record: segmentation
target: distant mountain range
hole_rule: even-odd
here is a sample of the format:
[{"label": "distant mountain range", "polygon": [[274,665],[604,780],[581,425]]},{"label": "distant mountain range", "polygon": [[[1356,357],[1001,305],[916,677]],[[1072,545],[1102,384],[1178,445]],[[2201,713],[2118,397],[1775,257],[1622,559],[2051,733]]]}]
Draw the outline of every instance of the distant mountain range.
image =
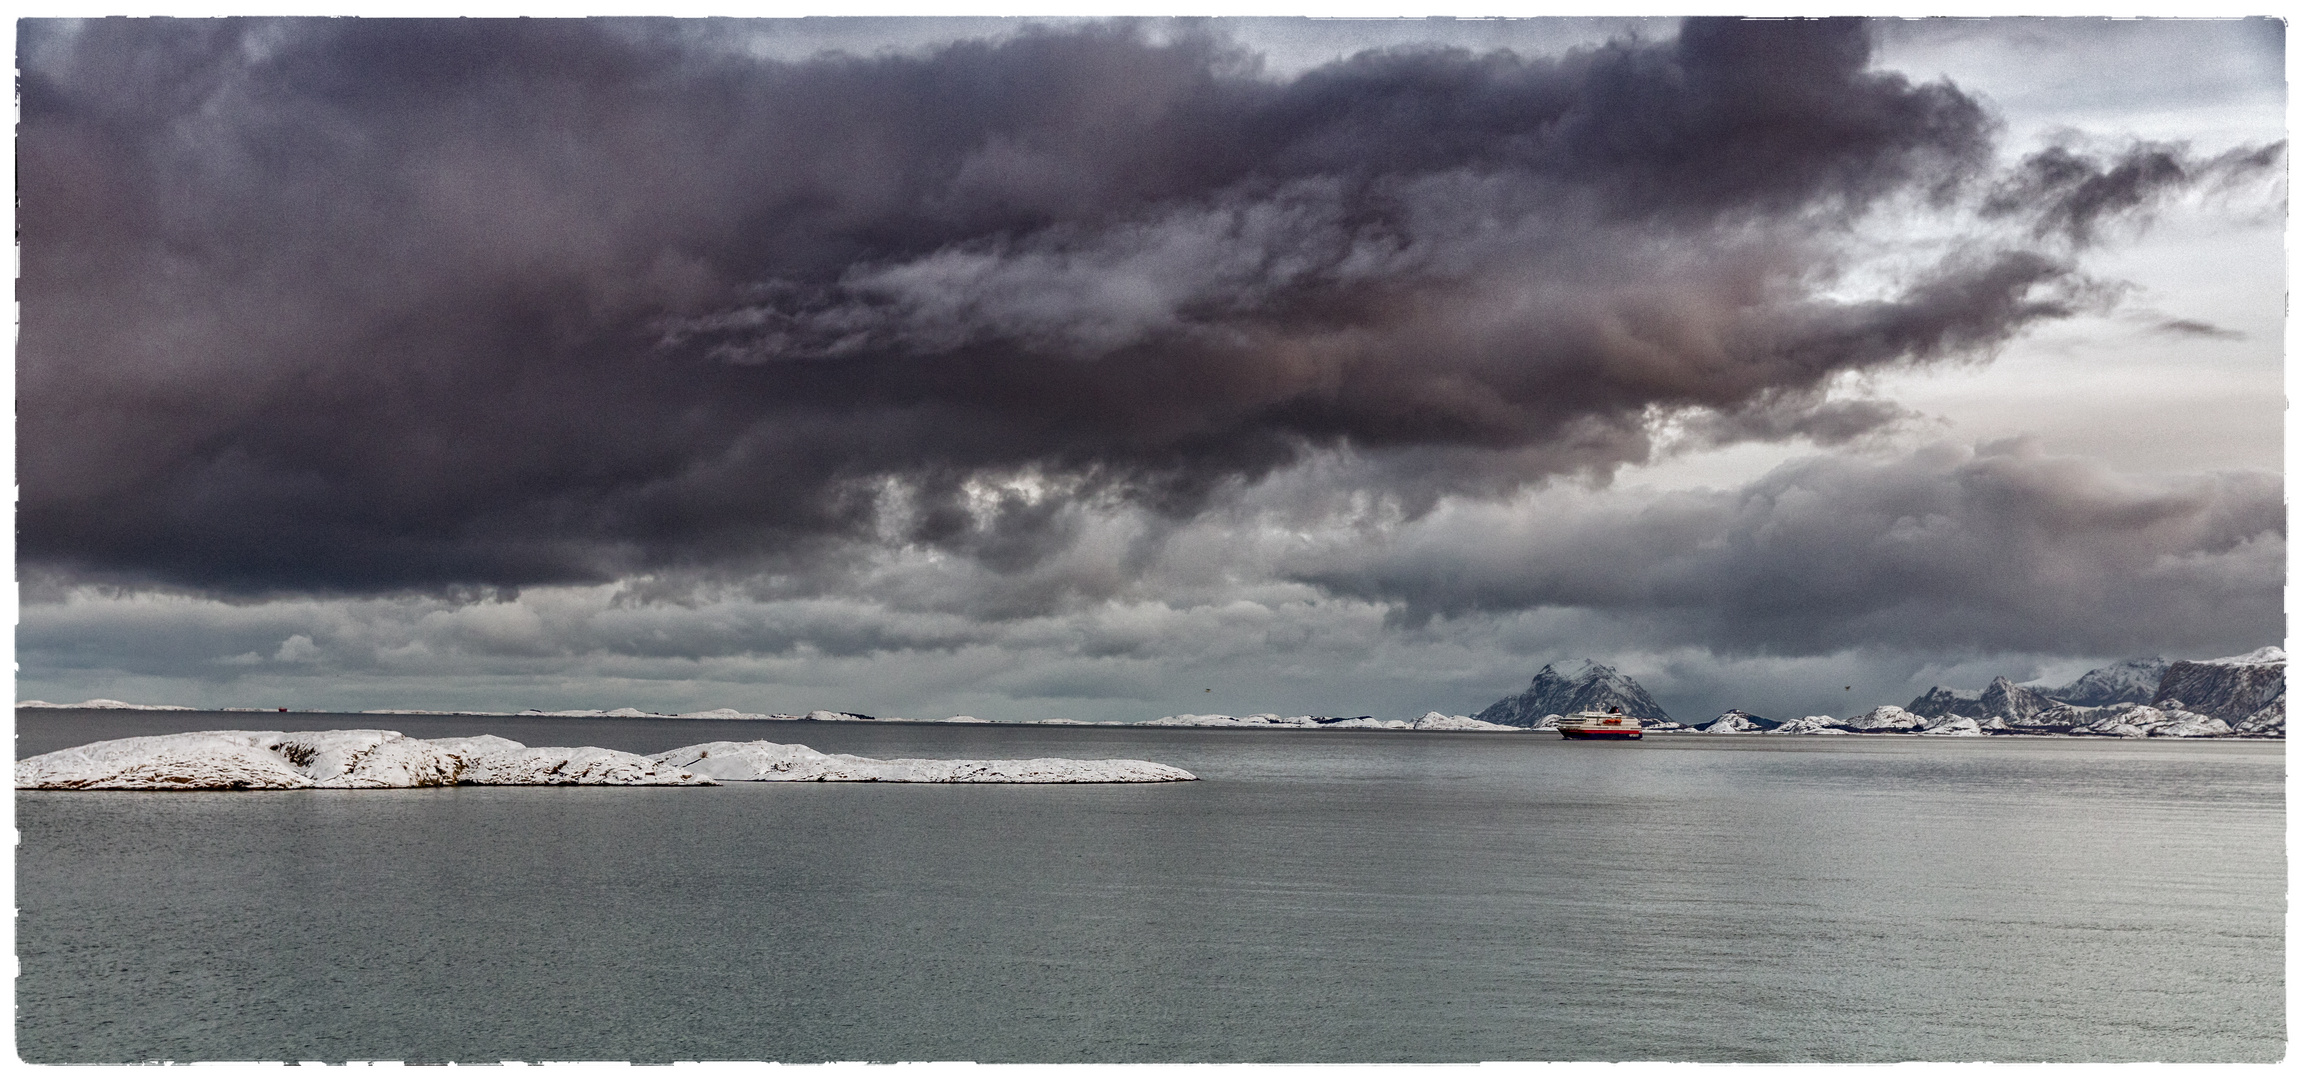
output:
[{"label": "distant mountain range", "polygon": [[2061,687],[2036,688],[1999,677],[1979,693],[1934,686],[1901,710],[1889,705],[1845,720],[1813,716],[1774,727],[1775,731],[1911,731],[1917,734],[1992,734],[2001,733],[2179,737],[2251,736],[2285,737],[2285,652],[2274,646],[2241,655],[2200,661],[2135,658],[2098,668]]},{"label": "distant mountain range", "polygon": [[1964,716],[1979,720],[2025,721],[2054,714],[2062,719],[2079,715],[2074,709],[2104,710],[2147,705],[2164,711],[2175,710],[2236,724],[2261,723],[2277,718],[2284,730],[2285,692],[2284,688],[2285,652],[2277,647],[2266,647],[2244,655],[2197,661],[2137,658],[2095,669],[2062,687],[2044,690],[2013,684],[2007,677],[1999,677],[1978,694],[1934,686],[1905,707],[1909,713],[1930,718]]},{"label": "distant mountain range", "polygon": [[[1975,718],[1998,716],[2015,718],[2029,716],[2068,702],[2051,697],[2039,691],[2014,684],[2007,676],[1998,677],[1981,693],[1968,693],[1935,686],[1905,706],[1906,711],[1927,718],[1960,715]],[[2150,700],[2148,691],[2144,696],[2128,700],[2140,703]]]},{"label": "distant mountain range", "polygon": [[1934,686],[1903,708],[1885,705],[1852,717],[1812,716],[1779,722],[1734,708],[1693,729],[1673,721],[1637,682],[1612,667],[1590,659],[1544,667],[1524,692],[1501,700],[1476,715],[1478,721],[1520,728],[1548,728],[1556,718],[1576,711],[1617,709],[1644,722],[1645,730],[1715,733],[1903,733],[1924,735],[2050,734],[2182,737],[2244,736],[2285,737],[2285,652],[2274,646],[2243,655],[2200,661],[2136,658],[2097,668],[2060,687],[2041,688],[1998,677],[1980,692]]},{"label": "distant mountain range", "polygon": [[1935,686],[1905,707],[1908,711],[1928,718],[1949,715],[2022,717],[2032,715],[2061,704],[2095,707],[2129,704],[2148,704],[2158,699],[2161,682],[2175,661],[2153,657],[2126,660],[2091,670],[2065,686],[2050,688],[2015,684],[2005,677],[1996,678],[1984,691],[1974,693]]}]

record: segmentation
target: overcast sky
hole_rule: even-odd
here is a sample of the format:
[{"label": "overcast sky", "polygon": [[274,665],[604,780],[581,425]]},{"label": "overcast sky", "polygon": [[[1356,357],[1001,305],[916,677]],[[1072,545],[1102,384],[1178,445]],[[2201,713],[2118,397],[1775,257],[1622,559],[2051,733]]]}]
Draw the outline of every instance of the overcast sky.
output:
[{"label": "overcast sky", "polygon": [[1680,718],[1851,712],[2001,675],[2061,681],[2110,659],[2236,654],[2283,638],[2284,32],[2274,21],[931,21],[29,21],[19,24],[18,697],[312,708],[706,708],[1133,721],[1178,712],[1469,713],[1521,688],[1543,663],[1589,656],[1619,666]]}]

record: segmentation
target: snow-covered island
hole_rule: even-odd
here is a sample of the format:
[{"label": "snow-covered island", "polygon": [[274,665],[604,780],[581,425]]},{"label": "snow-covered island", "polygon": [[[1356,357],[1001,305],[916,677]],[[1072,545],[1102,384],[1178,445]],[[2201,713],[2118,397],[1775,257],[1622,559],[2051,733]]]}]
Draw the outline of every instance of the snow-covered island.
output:
[{"label": "snow-covered island", "polygon": [[466,785],[539,786],[708,786],[724,781],[858,781],[936,783],[1133,783],[1190,781],[1198,778],[1181,769],[1146,761],[1045,758],[1017,760],[876,759],[821,752],[796,744],[718,742],[674,749],[651,757],[594,747],[532,747],[491,735],[426,740],[379,728],[304,732],[218,730],[102,741],[24,759],[16,764],[16,788],[47,790],[240,790],[406,788]]},{"label": "snow-covered island", "polygon": [[18,789],[180,790],[338,788],[406,788],[460,785],[587,785],[654,786],[709,784],[710,779],[661,765],[643,756],[592,747],[530,747],[493,735],[425,740],[382,729],[298,732],[221,730],[106,740],[23,759],[15,764]]},{"label": "snow-covered island", "polygon": [[62,704],[34,699],[16,702],[15,707],[19,709],[96,710],[172,711],[199,711],[190,706],[172,705],[151,705],[130,703],[113,699],[97,698],[76,703]]},{"label": "snow-covered island", "polygon": [[663,766],[728,781],[791,781],[1039,784],[1054,783],[1153,783],[1197,780],[1195,775],[1172,766],[1135,759],[877,759],[845,754],[825,754],[799,744],[721,741],[684,747],[654,755],[652,760]]},{"label": "snow-covered island", "polygon": [[1524,729],[1481,721],[1468,716],[1452,716],[1433,711],[1412,720],[1380,720],[1370,716],[1339,717],[1303,716],[1282,716],[1267,713],[1241,717],[1219,714],[1179,714],[1143,722],[1138,726],[1172,727],[1418,731],[1516,731]]}]

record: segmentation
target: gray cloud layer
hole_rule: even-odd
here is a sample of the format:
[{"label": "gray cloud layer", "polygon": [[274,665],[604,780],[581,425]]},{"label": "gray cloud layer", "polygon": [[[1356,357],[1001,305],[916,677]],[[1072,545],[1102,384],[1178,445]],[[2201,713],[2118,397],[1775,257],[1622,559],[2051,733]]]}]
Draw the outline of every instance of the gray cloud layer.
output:
[{"label": "gray cloud layer", "polygon": [[1947,656],[2025,649],[2046,642],[2079,654],[2114,655],[2164,648],[2193,651],[2281,637],[2285,510],[2280,477],[2254,472],[2143,481],[2073,459],[2048,457],[2020,441],[1970,451],[1941,445],[1890,461],[1822,456],[1796,461],[1741,489],[1553,502],[1542,510],[1470,503],[1419,521],[1394,544],[1348,551],[1337,564],[1299,573],[1339,594],[1401,602],[1406,618],[1547,607],[1582,609],[1634,620],[1644,640],[1736,653],[1821,654],[1853,642]]},{"label": "gray cloud layer", "polygon": [[[1992,119],[1960,89],[1871,70],[1863,24],[1692,22],[1668,42],[1624,41],[1551,59],[1430,49],[1376,51],[1279,79],[1219,39],[1087,25],[904,54],[770,63],[708,46],[692,27],[651,22],[119,21],[22,24],[21,557],[32,571],[254,594],[519,586],[701,570],[822,572],[867,538],[931,544],[1014,570],[1063,547],[1063,506],[1112,499],[1183,517],[1321,447],[1444,458],[1447,468],[1375,470],[1420,496],[1512,486],[1646,458],[1659,414],[1681,415],[1711,439],[1852,438],[1902,415],[1883,403],[1826,402],[1822,389],[1842,373],[1974,354],[2098,299],[2068,249],[2165,187],[2274,162],[2261,147],[2194,164],[2169,147],[2117,165],[2043,154],[2004,179],[1991,173]],[[1863,219],[1971,207],[2005,218],[1860,291],[1841,275],[1844,245]],[[1058,495],[983,504],[982,479],[1030,473]]]},{"label": "gray cloud layer", "polygon": [[1416,519],[1347,480],[1366,463],[1330,456],[1273,478],[1188,525],[1127,506],[1068,510],[1070,543],[1026,569],[1003,571],[926,548],[883,549],[837,582],[796,591],[776,581],[548,587],[478,603],[417,596],[236,605],[182,596],[90,592],[26,609],[22,658],[47,697],[134,696],[212,704],[283,702],[440,707],[854,708],[878,713],[1143,719],[1175,711],[1295,709],[1413,715],[1431,707],[1468,712],[1520,687],[1533,663],[1594,651],[1618,660],[1676,710],[1706,716],[1732,706],[1795,715],[1905,701],[1934,682],[1977,687],[1994,675],[2071,677],[2092,659],[2144,653],[2220,656],[2280,638],[2284,543],[2279,478],[2255,474],[2140,480],[2014,442],[1975,449],[1938,445],[1894,456],[1803,458],[1736,490],[1663,493],[1564,486],[1504,500],[1449,498]]}]

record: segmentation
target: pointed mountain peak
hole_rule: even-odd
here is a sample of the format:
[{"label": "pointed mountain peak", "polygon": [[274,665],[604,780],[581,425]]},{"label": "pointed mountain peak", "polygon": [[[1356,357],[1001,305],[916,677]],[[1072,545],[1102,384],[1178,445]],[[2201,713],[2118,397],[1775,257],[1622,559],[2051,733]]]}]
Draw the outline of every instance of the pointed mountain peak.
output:
[{"label": "pointed mountain peak", "polygon": [[1604,711],[1613,707],[1632,717],[1667,721],[1671,719],[1635,681],[1619,673],[1615,667],[1589,658],[1545,664],[1522,693],[1495,703],[1478,715],[1479,720],[1522,727],[1532,726],[1549,714],[1563,715],[1589,709]]},{"label": "pointed mountain peak", "polygon": [[1579,683],[1598,678],[1608,678],[1617,675],[1616,668],[1587,658],[1547,663],[1537,674],[1535,681],[1544,680],[1547,676],[1569,683]]},{"label": "pointed mountain peak", "polygon": [[1979,719],[1997,716],[2010,719],[2025,718],[2054,707],[2058,703],[2040,692],[2017,685],[2005,675],[1995,678],[1978,699],[1983,712]]}]

